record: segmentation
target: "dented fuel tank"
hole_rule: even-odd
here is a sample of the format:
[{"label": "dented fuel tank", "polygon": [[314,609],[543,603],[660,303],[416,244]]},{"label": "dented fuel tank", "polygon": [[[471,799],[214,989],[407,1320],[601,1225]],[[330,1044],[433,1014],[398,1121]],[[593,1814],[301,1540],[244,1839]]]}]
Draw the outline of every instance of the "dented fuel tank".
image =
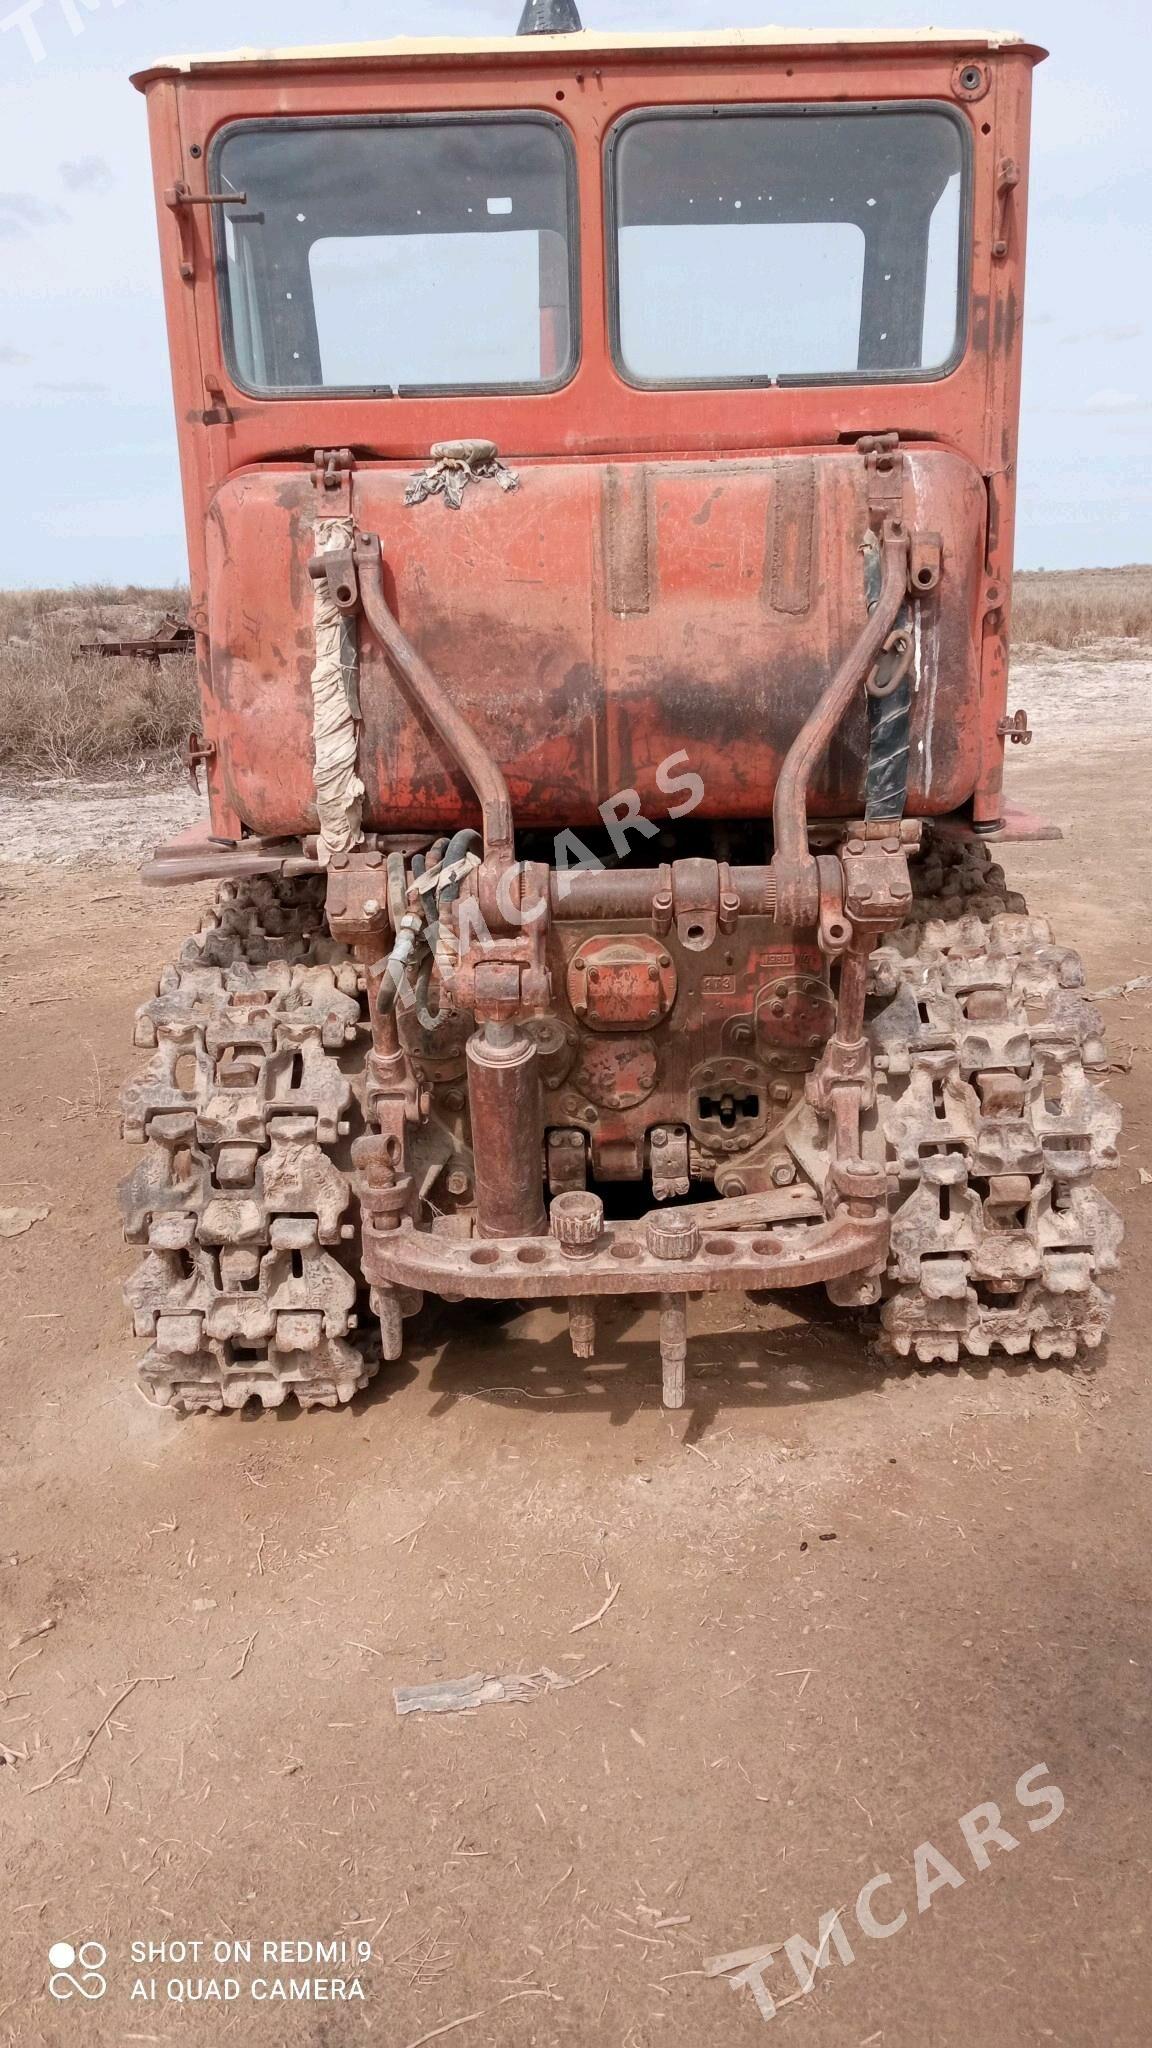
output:
[{"label": "dented fuel tank", "polygon": [[[704,784],[703,819],[762,819],[770,808],[779,766],[797,730],[866,621],[868,599],[859,539],[868,522],[860,458],[847,449],[706,462],[523,462],[515,491],[478,478],[454,510],[440,496],[405,504],[412,469],[366,463],[354,468],[351,499],[358,527],[381,535],[388,599],[400,625],[504,768],[518,822],[527,828],[595,823],[601,803],[626,788],[659,805],[658,765],[683,754]],[[311,753],[313,487],[307,471],[274,466],[246,469],[216,490],[207,520],[209,637],[218,765],[230,803],[251,832],[284,835],[315,830]],[[924,816],[948,813],[970,797],[979,770],[979,608],[987,503],[982,477],[962,456],[942,448],[906,450],[908,507],[912,529],[944,536],[945,572],[934,590],[910,600],[914,644],[909,809]],[[375,830],[452,829],[477,817],[474,796],[403,701],[379,648],[365,635],[361,655],[359,772],[366,786],[365,824]],[[834,738],[811,791],[814,816],[854,816],[862,802],[868,730],[863,698]]]}]

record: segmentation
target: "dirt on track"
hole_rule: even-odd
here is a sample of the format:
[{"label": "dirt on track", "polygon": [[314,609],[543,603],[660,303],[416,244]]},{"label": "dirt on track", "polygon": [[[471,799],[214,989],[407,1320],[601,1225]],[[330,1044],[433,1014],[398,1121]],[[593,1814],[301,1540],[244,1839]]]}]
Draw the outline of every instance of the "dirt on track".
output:
[{"label": "dirt on track", "polygon": [[[688,1410],[664,1416],[652,1316],[626,1305],[607,1318],[598,1361],[577,1366],[555,1313],[440,1308],[412,1329],[408,1355],[346,1413],[179,1420],[139,1400],[119,1285],[135,1257],[118,1239],[116,1091],[132,1063],[131,1014],[205,901],[204,891],[145,893],[124,865],[0,867],[0,1205],[48,1210],[24,1235],[0,1240],[0,1758],[0,2043],[349,2044],[653,2048],[760,2042],[767,2022],[705,1959],[805,1936],[838,1907],[853,1948],[771,2023],[785,2039],[826,2048],[976,2048],[1147,2043],[1152,1993],[1146,1950],[1152,1762],[1147,1507],[1152,1441],[1148,1364],[1152,994],[1104,1003],[1127,1127],[1107,1192],[1130,1231],[1113,1340],[1089,1369],[892,1370],[869,1350],[869,1325],[804,1294],[769,1303],[725,1298],[694,1310]],[[1064,841],[1004,849],[1011,880],[1085,955],[1092,989],[1152,972],[1149,663],[1050,664],[1014,677],[1039,737],[1010,758],[1012,794],[1065,823]],[[547,1667],[582,1684],[466,1716],[396,1718],[393,1685]],[[50,1944],[106,1948],[100,2001],[50,1995]],[[957,1822],[988,1799],[1017,1843],[978,1870]],[[1054,1824],[1034,1834],[1012,1788],[1041,1762],[1066,1803]],[[263,1961],[262,1943],[369,1942],[370,1962]],[[364,2000],[253,1996],[254,1983],[358,1978]],[[913,1853],[928,1840],[955,1868],[918,1913]],[[890,1937],[862,1936],[853,1905],[866,1879],[891,1874],[872,1902]],[[133,1962],[131,1943],[203,1943],[198,1957]],[[175,2002],[168,1985],[233,1980],[238,1996]],[[798,1988],[783,1954],[765,1976],[779,2000]],[[251,1963],[213,1960],[215,1944],[253,1943]],[[1140,721],[1117,731],[1118,698]]]}]

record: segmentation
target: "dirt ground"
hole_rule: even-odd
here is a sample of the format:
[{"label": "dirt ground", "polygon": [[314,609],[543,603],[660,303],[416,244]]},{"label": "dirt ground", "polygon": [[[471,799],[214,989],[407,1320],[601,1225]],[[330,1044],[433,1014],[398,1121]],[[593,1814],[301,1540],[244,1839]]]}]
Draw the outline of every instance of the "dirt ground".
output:
[{"label": "dirt ground", "polygon": [[[690,2048],[782,2038],[823,2048],[1145,2045],[1152,2030],[1148,1543],[1152,1434],[1147,1338],[1151,1318],[1152,994],[1105,1002],[1126,1126],[1108,1192],[1130,1230],[1113,1341],[1090,1369],[886,1370],[868,1349],[868,1325],[803,1295],[763,1306],[734,1297],[695,1311],[688,1410],[664,1416],[651,1315],[621,1307],[592,1366],[575,1365],[556,1314],[440,1310],[350,1413],[179,1421],[137,1397],[119,1284],[133,1260],[116,1228],[117,1090],[131,1063],[132,1009],[198,910],[200,892],[143,892],[125,858],[156,826],[121,796],[96,831],[78,823],[71,865],[29,865],[26,809],[11,807],[0,886],[0,1204],[48,1210],[25,1234],[0,1241],[0,1760],[0,2043],[412,2044],[444,2039],[454,2048]],[[1012,793],[1065,823],[1065,840],[1005,850],[1011,877],[1084,953],[1094,990],[1152,971],[1152,852],[1147,831],[1152,663],[1050,660],[1015,675],[1039,737],[1010,760]],[[393,1685],[546,1668],[582,1683],[468,1715],[397,1718]],[[855,1961],[831,1955],[805,1997],[785,1953],[763,1978],[781,2009],[772,2021],[708,1959],[805,1937],[839,1908]],[[971,1853],[958,1821],[991,1800],[1015,1844]],[[888,1937],[862,1934],[854,1902],[865,1881],[886,1872],[871,1904]],[[1038,1765],[1063,1798],[1028,1807],[1013,1788]],[[306,1942],[346,1943],[347,1962],[308,1961]],[[917,1911],[915,1852],[937,1885]]]}]

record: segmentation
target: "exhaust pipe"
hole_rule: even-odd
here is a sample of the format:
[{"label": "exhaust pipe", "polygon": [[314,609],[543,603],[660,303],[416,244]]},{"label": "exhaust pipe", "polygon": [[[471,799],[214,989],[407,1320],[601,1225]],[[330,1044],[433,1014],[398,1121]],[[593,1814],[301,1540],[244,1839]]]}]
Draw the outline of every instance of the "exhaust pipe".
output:
[{"label": "exhaust pipe", "polygon": [[583,25],[575,0],[526,0],[517,34],[523,36],[538,34],[568,34],[582,32]]}]

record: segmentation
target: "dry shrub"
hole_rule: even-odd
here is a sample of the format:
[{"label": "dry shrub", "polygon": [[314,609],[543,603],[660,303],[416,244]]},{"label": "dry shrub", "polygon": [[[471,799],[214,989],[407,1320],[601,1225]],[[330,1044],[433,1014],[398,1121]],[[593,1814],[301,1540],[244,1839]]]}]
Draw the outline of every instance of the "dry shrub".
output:
[{"label": "dry shrub", "polygon": [[1133,566],[1116,569],[1018,572],[1014,579],[1012,630],[1014,642],[1045,645],[1068,650],[1125,640],[1152,645],[1152,566]]},{"label": "dry shrub", "polygon": [[[163,762],[199,720],[194,664],[190,656],[164,657],[158,662],[75,654],[76,643],[116,631],[104,608],[128,605],[145,614],[184,613],[188,601],[185,590],[89,587],[67,591],[0,592],[0,764],[4,769],[65,777]],[[129,620],[125,637],[136,636]]]}]

